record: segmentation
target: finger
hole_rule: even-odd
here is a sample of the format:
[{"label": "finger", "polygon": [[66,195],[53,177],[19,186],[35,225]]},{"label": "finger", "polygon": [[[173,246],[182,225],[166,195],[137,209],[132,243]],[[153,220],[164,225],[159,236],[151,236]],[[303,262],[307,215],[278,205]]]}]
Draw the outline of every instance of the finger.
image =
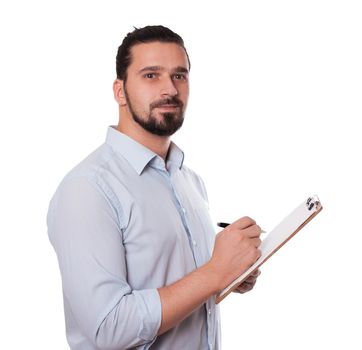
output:
[{"label": "finger", "polygon": [[260,248],[258,247],[254,249],[249,249],[249,250],[244,257],[245,260],[250,261],[251,265],[253,264],[261,257],[262,253]]},{"label": "finger", "polygon": [[251,275],[243,282],[249,284],[254,284],[256,282],[257,278],[257,276],[253,276]]},{"label": "finger", "polygon": [[253,271],[251,275],[252,276],[258,277],[261,273],[262,272],[258,269],[257,269]]},{"label": "finger", "polygon": [[257,269],[251,273],[247,278],[245,281],[249,282],[252,281],[256,281],[256,280],[259,276],[261,273],[259,269]]},{"label": "finger", "polygon": [[258,277],[261,273],[259,269],[258,268],[256,269],[251,273],[250,272],[249,277],[251,276],[256,277]]},{"label": "finger", "polygon": [[254,285],[255,284],[244,283],[239,286],[238,285],[237,291],[242,294],[247,292],[253,289]]},{"label": "finger", "polygon": [[254,220],[251,218],[246,216],[241,218],[229,225],[230,229],[231,227],[233,228],[244,229],[248,227],[256,224],[255,220]]},{"label": "finger", "polygon": [[254,224],[242,230],[244,234],[246,234],[248,237],[253,238],[260,237],[261,231],[261,229],[259,225]]},{"label": "finger", "polygon": [[246,286],[250,286],[250,285],[254,286],[256,283],[257,277],[249,276],[243,283],[239,285],[239,287]]},{"label": "finger", "polygon": [[250,241],[253,246],[257,248],[261,245],[261,241],[262,242],[260,238],[251,238]]}]

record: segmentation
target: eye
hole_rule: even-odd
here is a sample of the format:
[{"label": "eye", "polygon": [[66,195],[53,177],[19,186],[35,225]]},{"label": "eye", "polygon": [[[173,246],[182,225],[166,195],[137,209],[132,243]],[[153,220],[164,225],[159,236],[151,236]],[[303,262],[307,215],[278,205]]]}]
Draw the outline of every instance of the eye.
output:
[{"label": "eye", "polygon": [[177,80],[186,80],[187,78],[185,74],[177,73],[178,74],[174,74],[174,79]]},{"label": "eye", "polygon": [[156,77],[156,74],[154,73],[148,73],[143,76],[149,79],[152,79]]}]

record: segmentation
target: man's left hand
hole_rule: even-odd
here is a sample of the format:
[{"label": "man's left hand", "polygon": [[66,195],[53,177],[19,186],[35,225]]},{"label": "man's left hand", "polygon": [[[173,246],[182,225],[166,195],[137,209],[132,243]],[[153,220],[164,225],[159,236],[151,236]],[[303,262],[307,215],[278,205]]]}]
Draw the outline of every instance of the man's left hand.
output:
[{"label": "man's left hand", "polygon": [[254,286],[258,277],[260,274],[261,273],[259,269],[257,269],[244,281],[233,291],[242,294],[248,292],[253,289]]}]

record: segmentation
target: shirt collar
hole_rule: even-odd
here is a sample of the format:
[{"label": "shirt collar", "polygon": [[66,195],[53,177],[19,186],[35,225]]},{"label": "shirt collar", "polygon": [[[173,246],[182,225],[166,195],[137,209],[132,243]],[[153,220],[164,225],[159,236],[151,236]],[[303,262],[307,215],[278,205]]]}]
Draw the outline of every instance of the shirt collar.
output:
[{"label": "shirt collar", "polygon": [[[146,166],[150,163],[154,165],[163,163],[163,169],[164,167],[164,162],[158,155],[149,149],[118,130],[114,126],[110,126],[107,132],[106,143],[116,152],[121,154],[126,159],[140,176]],[[171,163],[175,165],[180,169],[182,168],[184,153],[178,146],[171,141],[167,158],[167,166]]]},{"label": "shirt collar", "polygon": [[184,153],[176,144],[171,141],[169,148],[167,157],[166,161],[167,163],[167,167],[170,168],[170,166],[174,165],[179,169],[181,169],[183,164],[184,158]]}]

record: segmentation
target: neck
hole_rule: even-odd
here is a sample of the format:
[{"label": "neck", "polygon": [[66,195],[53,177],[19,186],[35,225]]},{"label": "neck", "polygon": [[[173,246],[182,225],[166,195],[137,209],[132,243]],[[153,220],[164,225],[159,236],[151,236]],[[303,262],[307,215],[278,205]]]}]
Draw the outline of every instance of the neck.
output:
[{"label": "neck", "polygon": [[169,136],[160,136],[152,134],[144,129],[137,123],[132,119],[125,117],[126,118],[121,117],[119,121],[117,128],[117,130],[128,136],[139,143],[146,147],[161,157],[166,161],[166,159],[171,140]]}]

